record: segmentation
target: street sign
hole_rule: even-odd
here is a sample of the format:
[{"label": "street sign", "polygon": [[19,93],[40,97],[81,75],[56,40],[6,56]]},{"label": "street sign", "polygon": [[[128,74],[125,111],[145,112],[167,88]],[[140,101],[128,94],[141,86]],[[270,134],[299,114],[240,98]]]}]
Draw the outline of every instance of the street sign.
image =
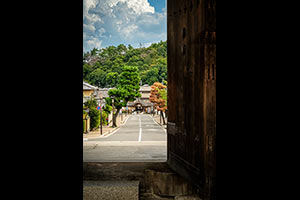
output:
[{"label": "street sign", "polygon": [[97,110],[101,110],[101,107],[99,106],[98,105]]}]

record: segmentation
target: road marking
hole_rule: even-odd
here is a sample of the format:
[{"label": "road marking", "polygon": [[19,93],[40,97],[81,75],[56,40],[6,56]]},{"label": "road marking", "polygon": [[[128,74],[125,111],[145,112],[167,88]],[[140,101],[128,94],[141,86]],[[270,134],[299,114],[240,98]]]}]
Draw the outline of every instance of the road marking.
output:
[{"label": "road marking", "polygon": [[123,125],[125,125],[128,120],[131,116],[129,116],[126,120]]},{"label": "road marking", "polygon": [[108,131],[110,132],[106,134],[101,136],[100,138],[106,138],[112,135],[118,131],[119,131],[120,127],[118,127],[113,131],[112,132]]},{"label": "road marking", "polygon": [[141,119],[139,115],[139,129],[140,127],[139,132],[139,137],[138,142],[141,142],[142,130],[141,123]]},{"label": "road marking", "polygon": [[155,121],[154,117],[151,116],[152,119],[154,123],[162,128],[165,133],[167,133],[167,131],[164,127],[164,125],[160,125],[159,123]]},{"label": "road marking", "polygon": [[165,146],[167,145],[167,141],[166,140],[164,141],[140,141],[142,142],[134,141],[89,141],[84,143],[84,147],[88,147],[93,148],[97,143],[97,147],[102,146],[132,146],[130,147],[137,146]]}]

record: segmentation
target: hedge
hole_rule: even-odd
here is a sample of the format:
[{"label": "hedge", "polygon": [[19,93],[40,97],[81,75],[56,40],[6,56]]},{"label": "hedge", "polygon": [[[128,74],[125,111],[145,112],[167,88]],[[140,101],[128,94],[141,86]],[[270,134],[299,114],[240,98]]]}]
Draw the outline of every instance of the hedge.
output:
[{"label": "hedge", "polygon": [[98,128],[100,124],[100,111],[95,108],[90,108],[89,114],[90,118],[90,128],[91,130],[95,128]]},{"label": "hedge", "polygon": [[87,132],[86,131],[86,122],[85,121],[87,120],[83,120],[83,133]]}]

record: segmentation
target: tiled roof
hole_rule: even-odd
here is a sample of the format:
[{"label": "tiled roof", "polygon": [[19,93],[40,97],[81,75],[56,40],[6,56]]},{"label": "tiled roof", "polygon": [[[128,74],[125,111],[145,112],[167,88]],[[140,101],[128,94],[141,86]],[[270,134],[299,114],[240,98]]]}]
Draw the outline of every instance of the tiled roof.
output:
[{"label": "tiled roof", "polygon": [[94,86],[87,83],[83,81],[83,90],[95,90],[98,88]]},{"label": "tiled roof", "polygon": [[146,91],[150,92],[151,90],[151,86],[149,86],[143,85],[145,86],[140,86],[140,90],[138,91]]},{"label": "tiled roof", "polygon": [[105,98],[109,97],[108,92],[110,89],[115,89],[113,88],[98,88],[96,96],[98,97],[100,92],[101,94],[102,92],[102,97]]},{"label": "tiled roof", "polygon": [[127,105],[128,106],[132,107],[133,106],[138,103],[142,104],[142,106],[152,106],[153,104],[153,103],[145,101],[141,99],[138,99],[133,102],[128,102]]}]

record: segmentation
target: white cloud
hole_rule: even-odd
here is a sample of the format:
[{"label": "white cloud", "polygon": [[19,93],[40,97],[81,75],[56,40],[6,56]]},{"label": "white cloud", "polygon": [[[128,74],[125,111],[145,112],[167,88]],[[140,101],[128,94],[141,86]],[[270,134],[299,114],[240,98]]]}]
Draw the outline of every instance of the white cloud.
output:
[{"label": "white cloud", "polygon": [[122,29],[123,35],[124,33],[125,38],[130,39],[135,35],[133,34],[138,28],[139,27],[133,24],[132,25],[126,26],[126,27]]},{"label": "white cloud", "polygon": [[101,45],[106,46],[118,44],[133,44],[131,45],[142,43],[149,44],[155,41],[165,40],[166,36],[166,13],[155,13],[153,8],[147,0],[84,0],[83,20],[84,22],[83,29],[84,27],[84,51],[88,51],[92,49],[93,44],[97,45],[96,49]]},{"label": "white cloud", "polygon": [[86,47],[89,49],[91,49],[95,48],[100,49],[102,48],[101,43],[102,45],[102,41],[97,39],[98,38],[91,38],[87,40],[86,41]]},{"label": "white cloud", "polygon": [[83,27],[84,31],[93,32],[97,29],[91,24],[87,25],[88,24],[83,24]]},{"label": "white cloud", "polygon": [[120,2],[127,2],[129,8],[132,8],[136,14],[147,13],[147,12],[152,13],[154,13],[154,7],[151,6],[147,0],[120,0]]}]

